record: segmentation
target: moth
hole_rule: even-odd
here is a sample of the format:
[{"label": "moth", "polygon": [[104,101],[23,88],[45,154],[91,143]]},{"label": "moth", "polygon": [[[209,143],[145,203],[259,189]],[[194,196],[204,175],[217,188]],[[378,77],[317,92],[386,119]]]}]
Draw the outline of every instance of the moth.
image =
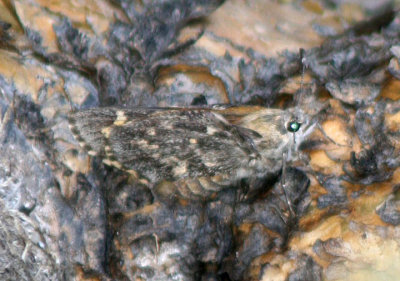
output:
[{"label": "moth", "polygon": [[261,179],[276,173],[281,169],[283,161],[291,160],[296,154],[298,147],[312,131],[315,125],[310,116],[295,108],[284,110],[250,106],[236,107],[190,108],[125,108],[109,107],[95,108],[73,112],[68,116],[71,130],[78,142],[90,155],[102,157],[104,163],[118,168],[145,180],[159,195],[166,196],[178,195],[187,198],[204,198],[227,187],[232,186],[242,179]]}]

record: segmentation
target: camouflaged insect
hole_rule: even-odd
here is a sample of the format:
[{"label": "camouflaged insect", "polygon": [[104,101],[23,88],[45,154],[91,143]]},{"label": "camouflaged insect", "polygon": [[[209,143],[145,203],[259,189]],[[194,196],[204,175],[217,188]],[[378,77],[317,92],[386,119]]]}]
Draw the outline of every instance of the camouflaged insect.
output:
[{"label": "camouflaged insect", "polygon": [[[284,110],[255,107],[240,107],[204,109],[198,108],[136,108],[126,109],[109,107],[84,110],[71,113],[69,119],[71,130],[81,145],[90,155],[102,157],[104,163],[143,177],[158,188],[159,193],[169,196],[177,193],[186,198],[206,197],[245,178],[265,178],[266,175],[276,173],[281,169],[284,155],[289,160],[307,135],[311,132],[314,126],[308,116],[296,109]],[[160,188],[160,182],[176,182],[175,188]]]}]

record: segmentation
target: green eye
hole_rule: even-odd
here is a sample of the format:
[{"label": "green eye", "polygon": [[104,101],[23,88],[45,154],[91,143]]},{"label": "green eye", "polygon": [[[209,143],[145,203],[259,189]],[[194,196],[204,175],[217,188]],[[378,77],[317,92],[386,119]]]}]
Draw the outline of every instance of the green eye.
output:
[{"label": "green eye", "polygon": [[296,121],[290,121],[287,126],[287,130],[290,132],[294,132],[293,133],[298,131],[300,129],[301,125],[302,124]]}]

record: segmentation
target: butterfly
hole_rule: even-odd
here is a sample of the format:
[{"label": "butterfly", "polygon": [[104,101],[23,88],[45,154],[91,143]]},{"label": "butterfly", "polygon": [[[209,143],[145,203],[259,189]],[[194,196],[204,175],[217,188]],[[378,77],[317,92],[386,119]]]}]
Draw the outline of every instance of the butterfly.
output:
[{"label": "butterfly", "polygon": [[[143,179],[154,186],[158,186],[157,192],[169,196],[178,194],[186,198],[204,198],[227,187],[231,186],[243,179],[261,179],[279,172],[283,162],[294,158],[299,146],[314,129],[315,124],[310,116],[295,108],[285,110],[250,106],[232,107],[216,106],[211,108],[180,108],[176,107],[160,108],[151,108],[139,107],[133,108],[101,107],[72,112],[69,116],[70,128],[76,139],[89,155],[102,157],[104,163],[125,171]],[[174,188],[159,183],[175,182]]]}]

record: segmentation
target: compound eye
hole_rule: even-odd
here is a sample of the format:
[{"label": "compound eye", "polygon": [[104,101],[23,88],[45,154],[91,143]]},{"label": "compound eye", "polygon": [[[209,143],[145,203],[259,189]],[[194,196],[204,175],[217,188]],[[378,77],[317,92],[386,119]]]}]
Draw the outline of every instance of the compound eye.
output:
[{"label": "compound eye", "polygon": [[300,128],[301,127],[301,123],[300,123],[296,121],[290,121],[287,125],[287,129],[288,131],[293,133],[298,131]]}]

